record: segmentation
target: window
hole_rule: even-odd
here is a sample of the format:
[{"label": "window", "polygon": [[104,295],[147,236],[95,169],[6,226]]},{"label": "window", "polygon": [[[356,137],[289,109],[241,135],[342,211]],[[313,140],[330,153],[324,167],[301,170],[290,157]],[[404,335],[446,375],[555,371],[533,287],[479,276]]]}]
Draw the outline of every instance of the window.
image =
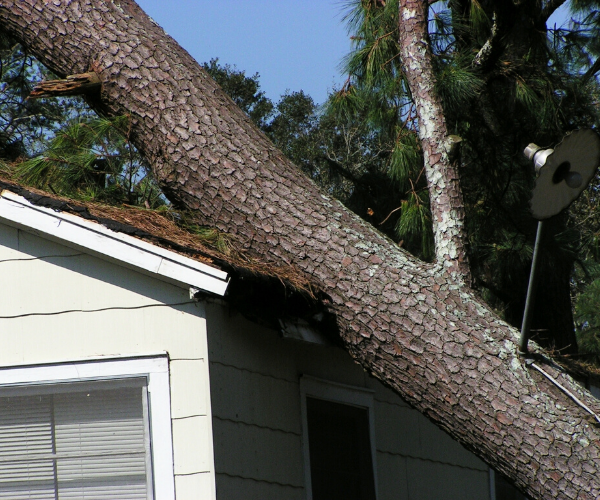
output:
[{"label": "window", "polygon": [[[165,451],[165,440],[170,448],[170,414],[166,415],[168,439],[157,432],[165,422],[165,413],[160,404],[161,394],[168,393],[168,369],[167,358],[156,358],[33,367],[0,370],[0,499],[115,499],[124,500],[173,499],[173,476],[172,459],[152,455],[155,435],[158,450]],[[156,389],[156,395],[149,396],[151,390]]]},{"label": "window", "polygon": [[330,383],[304,376],[301,380],[306,478],[308,498],[314,500],[328,500],[332,498],[343,498],[347,500],[376,500],[376,490],[372,420],[373,402],[372,392],[366,390]]}]

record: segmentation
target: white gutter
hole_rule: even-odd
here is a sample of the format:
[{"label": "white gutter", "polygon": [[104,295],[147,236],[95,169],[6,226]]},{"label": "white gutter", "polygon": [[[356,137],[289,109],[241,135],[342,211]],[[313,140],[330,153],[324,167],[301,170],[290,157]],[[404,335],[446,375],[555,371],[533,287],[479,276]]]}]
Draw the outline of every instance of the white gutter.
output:
[{"label": "white gutter", "polygon": [[0,222],[19,226],[32,232],[65,242],[69,245],[84,249],[137,269],[143,270],[157,277],[163,277],[186,286],[223,296],[229,283],[227,273],[211,267],[207,265],[125,234],[113,231],[96,222],[90,221],[69,213],[56,211],[31,204],[26,199],[5,189],[0,195]]}]

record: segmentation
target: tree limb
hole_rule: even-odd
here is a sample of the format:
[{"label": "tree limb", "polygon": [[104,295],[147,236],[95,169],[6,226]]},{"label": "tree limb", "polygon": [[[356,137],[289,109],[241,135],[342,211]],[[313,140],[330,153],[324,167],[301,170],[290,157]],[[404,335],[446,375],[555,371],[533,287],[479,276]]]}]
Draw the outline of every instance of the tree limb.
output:
[{"label": "tree limb", "polygon": [[437,262],[457,280],[469,283],[471,279],[466,250],[466,237],[464,225],[464,207],[457,166],[450,161],[448,154],[453,143],[449,138],[441,101],[435,89],[435,79],[427,30],[428,14],[422,0],[401,0],[399,4],[400,34],[400,51],[407,81],[416,107],[419,124],[419,137],[421,141],[425,163],[425,170],[429,191],[435,241],[435,253]]},{"label": "tree limb", "polygon": [[493,24],[491,30],[491,35],[479,51],[474,58],[472,62],[472,67],[482,67],[486,65],[489,61],[495,49],[495,42],[498,37],[498,33],[499,33],[497,17],[495,13],[493,15]]},{"label": "tree limb", "polygon": [[101,90],[101,82],[98,76],[95,72],[89,72],[81,74],[69,76],[65,79],[46,81],[38,83],[31,92],[27,99],[32,99],[48,97],[71,96],[82,95]]}]

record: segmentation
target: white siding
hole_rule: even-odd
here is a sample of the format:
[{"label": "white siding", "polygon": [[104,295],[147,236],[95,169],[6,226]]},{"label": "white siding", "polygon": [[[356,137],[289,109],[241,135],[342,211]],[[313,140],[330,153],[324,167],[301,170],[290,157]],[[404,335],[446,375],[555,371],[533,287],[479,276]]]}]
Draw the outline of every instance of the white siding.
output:
[{"label": "white siding", "polygon": [[224,500],[236,498],[254,498],[264,500],[275,500],[283,498],[305,498],[303,473],[302,438],[299,378],[303,374],[339,383],[375,390],[375,430],[378,494],[378,500],[438,500],[489,499],[489,473],[486,465],[405,403],[402,399],[369,376],[341,349],[283,339],[274,331],[256,326],[226,307],[207,305],[207,313],[216,473],[217,477],[217,498]]},{"label": "white siding", "polygon": [[0,224],[0,344],[2,348],[2,366],[74,361],[100,357],[134,356],[167,352],[170,358],[171,390],[171,404],[176,492],[178,500],[214,497],[214,472],[212,442],[212,426],[208,374],[206,331],[203,306],[189,300],[189,291],[8,226]]}]

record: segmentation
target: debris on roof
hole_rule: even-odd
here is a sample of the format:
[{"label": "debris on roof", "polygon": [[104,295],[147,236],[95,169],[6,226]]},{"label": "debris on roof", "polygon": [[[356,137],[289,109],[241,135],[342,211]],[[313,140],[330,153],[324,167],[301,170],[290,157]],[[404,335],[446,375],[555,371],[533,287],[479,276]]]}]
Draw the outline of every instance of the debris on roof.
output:
[{"label": "debris on roof", "polygon": [[10,180],[0,177],[0,190],[8,190],[24,198],[35,205],[73,214],[87,220],[95,221],[114,231],[123,233],[186,256],[238,276],[252,277],[269,281],[273,279],[294,291],[305,294],[314,299],[317,291],[302,274],[290,266],[284,268],[273,265],[248,256],[236,248],[235,242],[229,240],[228,235],[218,235],[217,230],[191,231],[184,227],[191,227],[188,221],[189,217],[170,210],[154,210],[126,205],[112,206],[89,201],[75,200],[48,193],[35,188],[22,186]]}]

